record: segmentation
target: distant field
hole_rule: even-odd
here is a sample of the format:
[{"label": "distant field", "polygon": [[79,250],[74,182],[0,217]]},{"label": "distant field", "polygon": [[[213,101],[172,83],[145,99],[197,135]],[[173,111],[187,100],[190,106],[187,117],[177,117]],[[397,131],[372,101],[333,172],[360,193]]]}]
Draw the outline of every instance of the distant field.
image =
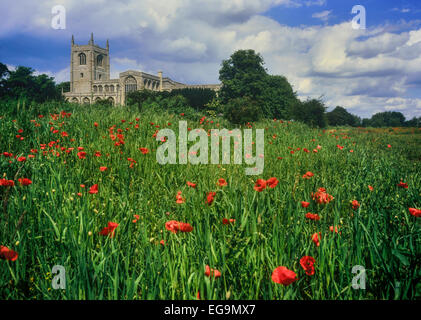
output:
[{"label": "distant field", "polygon": [[[311,129],[302,124],[270,120],[253,124],[252,129],[265,129],[264,174],[257,176],[245,176],[246,165],[160,165],[156,159],[156,150],[162,143],[153,137],[157,130],[169,127],[177,133],[179,120],[187,120],[189,128],[234,128],[221,118],[207,118],[200,123],[201,116],[185,116],[146,111],[141,113],[122,108],[88,107],[63,105],[37,113],[22,109],[17,117],[0,110],[0,179],[0,243],[3,247],[0,262],[0,299],[198,299],[286,299],[413,299],[421,297],[421,219],[410,213],[409,208],[421,209],[421,130],[409,128],[347,128]],[[52,267],[62,265],[66,272],[66,290],[52,289]],[[363,266],[366,272],[365,289],[353,289],[353,266]],[[279,277],[280,265],[295,273],[296,277],[286,286]],[[314,258],[314,273],[310,264],[306,272],[299,260],[306,256]],[[272,182],[259,192],[256,180],[273,178]],[[167,223],[172,220],[190,224]],[[304,209],[302,201],[310,203]]]}]

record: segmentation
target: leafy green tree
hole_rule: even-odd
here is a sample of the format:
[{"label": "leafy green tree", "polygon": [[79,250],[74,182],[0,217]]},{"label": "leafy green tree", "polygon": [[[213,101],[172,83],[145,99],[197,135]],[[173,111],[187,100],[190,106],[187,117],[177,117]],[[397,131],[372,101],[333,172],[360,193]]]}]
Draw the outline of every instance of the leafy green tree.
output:
[{"label": "leafy green tree", "polygon": [[397,127],[404,126],[405,122],[405,117],[401,112],[391,111],[385,111],[387,112],[382,112],[374,114],[370,120],[370,125],[374,127]]},{"label": "leafy green tree", "polygon": [[9,73],[9,71],[6,65],[2,63],[0,63],[0,97],[2,97],[6,94],[5,83],[5,79],[4,79]]},{"label": "leafy green tree", "polygon": [[328,124],[332,126],[345,126],[343,125],[355,126],[359,125],[360,121],[359,117],[355,116],[350,113],[344,108],[338,105],[335,109],[330,112],[326,113],[327,121],[328,119]]},{"label": "leafy green tree", "polygon": [[413,117],[412,119],[405,122],[405,126],[410,127],[421,127],[421,117]]},{"label": "leafy green tree", "polygon": [[264,63],[263,58],[253,50],[239,50],[232,54],[230,58],[222,62],[222,66],[219,72],[219,78],[222,83],[222,87],[219,93],[219,97],[223,104],[227,104],[230,100],[247,96],[256,101],[259,101],[264,90],[267,74],[265,68],[263,67]]},{"label": "leafy green tree", "polygon": [[6,65],[0,62],[0,79],[4,79],[2,78],[6,76],[9,74],[9,71]]},{"label": "leafy green tree", "polygon": [[253,50],[238,50],[232,54],[230,58],[222,62],[222,66],[219,73],[219,78],[222,83],[222,87],[219,93],[219,98],[222,104],[227,104],[232,100],[237,98],[248,97],[256,103],[257,107],[261,109],[258,113],[264,117],[271,118],[285,119],[288,115],[288,109],[298,101],[292,87],[285,77],[277,75],[268,75],[264,66],[263,58]]},{"label": "leafy green tree", "polygon": [[322,128],[327,126],[327,121],[325,112],[326,108],[323,102],[319,99],[313,99],[302,102],[300,101],[291,107],[289,113],[292,119],[298,121],[305,123],[312,127],[318,127]]},{"label": "leafy green tree", "polygon": [[8,77],[2,80],[2,85],[5,97],[6,96],[13,99],[21,99],[38,102],[43,102],[53,100],[62,100],[61,93],[56,86],[53,78],[43,74],[37,76],[33,76],[34,70],[28,67],[19,66],[13,71],[8,71]]},{"label": "leafy green tree", "polygon": [[288,111],[291,106],[295,105],[298,101],[297,97],[290,84],[284,76],[274,75],[267,75],[265,79],[265,85],[261,97],[259,97],[259,102],[261,103],[263,114],[267,117],[279,119],[286,119],[288,116]]},{"label": "leafy green tree", "polygon": [[34,77],[34,82],[35,86],[32,92],[32,100],[38,102],[42,102],[54,100],[62,100],[63,98],[61,94],[61,89],[59,90],[54,81],[54,78],[48,76],[44,74]]},{"label": "leafy green tree", "polygon": [[66,82],[62,82],[58,84],[57,85],[57,89],[60,93],[63,90],[64,93],[69,92],[70,92],[70,82],[68,81]]}]

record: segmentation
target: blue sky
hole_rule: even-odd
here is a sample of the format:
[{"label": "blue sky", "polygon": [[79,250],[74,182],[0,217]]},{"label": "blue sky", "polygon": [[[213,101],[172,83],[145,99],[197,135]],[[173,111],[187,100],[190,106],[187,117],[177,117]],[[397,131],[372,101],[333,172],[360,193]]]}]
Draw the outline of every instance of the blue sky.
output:
[{"label": "blue sky", "polygon": [[[164,70],[164,75],[185,83],[218,83],[218,71],[222,60],[228,58],[235,50],[251,48],[261,53],[270,74],[281,74],[286,76],[301,99],[321,96],[330,108],[340,104],[359,116],[368,117],[377,112],[392,110],[400,111],[408,118],[421,115],[421,1],[411,0],[386,1],[382,0],[353,1],[349,0],[172,0],[122,0],[118,1],[100,0],[83,1],[69,0],[46,0],[40,1],[18,0],[0,2],[0,61],[12,68],[18,65],[30,66],[38,72],[54,76],[57,82],[69,81],[70,40],[73,33],[77,44],[87,43],[92,31],[97,44],[104,46],[107,38],[110,42],[111,67],[112,77],[118,77],[118,73],[131,69],[157,74],[157,70]],[[52,9],[56,5],[63,5],[66,10],[66,30],[56,30],[51,27]],[[366,30],[354,30],[350,22],[354,16],[351,12],[354,5],[363,5],[366,10]]]}]

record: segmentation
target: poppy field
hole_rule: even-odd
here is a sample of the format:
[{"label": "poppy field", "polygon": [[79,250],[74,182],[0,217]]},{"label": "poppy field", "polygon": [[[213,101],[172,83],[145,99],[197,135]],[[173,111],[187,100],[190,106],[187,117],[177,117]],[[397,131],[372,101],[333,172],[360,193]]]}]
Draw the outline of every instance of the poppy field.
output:
[{"label": "poppy field", "polygon": [[[52,104],[43,106],[36,111],[0,109],[0,299],[178,299],[182,300],[245,299],[263,300],[364,299],[416,299],[421,297],[421,130],[413,128],[339,128],[313,129],[299,123],[273,119],[247,124],[247,128],[264,129],[264,162],[264,172],[260,175],[244,175],[245,164],[159,164],[156,159],[156,149],[165,142],[155,139],[159,129],[170,128],[177,132],[179,121],[187,121],[189,129],[234,128],[225,119],[197,114],[172,114],[150,109],[140,112],[134,109]],[[59,265],[65,268],[65,289],[53,289],[53,267]],[[355,276],[360,287],[354,288]]]}]

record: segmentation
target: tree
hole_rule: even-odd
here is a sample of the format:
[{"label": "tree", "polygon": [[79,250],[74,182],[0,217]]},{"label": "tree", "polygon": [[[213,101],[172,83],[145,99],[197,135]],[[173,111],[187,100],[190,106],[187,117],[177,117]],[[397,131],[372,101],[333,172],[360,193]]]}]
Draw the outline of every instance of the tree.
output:
[{"label": "tree", "polygon": [[290,107],[289,113],[292,119],[305,123],[312,127],[319,127],[321,128],[326,127],[327,123],[326,116],[325,112],[326,108],[323,102],[319,99],[312,99],[304,102],[299,101],[294,105]]},{"label": "tree", "polygon": [[222,66],[219,73],[219,78],[222,83],[222,87],[219,93],[219,97],[222,104],[226,104],[234,99],[247,97],[256,103],[256,107],[261,109],[258,113],[265,117],[283,119],[287,117],[287,111],[291,105],[296,103],[297,99],[291,85],[285,77],[277,75],[268,75],[264,66],[264,61],[260,54],[252,50],[238,50],[232,54],[230,58],[222,62]]},{"label": "tree", "polygon": [[370,125],[374,127],[399,127],[404,125],[405,121],[405,117],[401,112],[391,111],[386,111],[388,112],[383,112],[377,113],[373,115],[370,121]]},{"label": "tree", "polygon": [[265,79],[265,85],[263,90],[262,95],[259,99],[262,106],[262,110],[264,115],[271,118],[282,119],[286,119],[288,116],[288,112],[289,108],[298,102],[298,100],[290,84],[284,76],[274,75],[267,75]]},{"label": "tree", "polygon": [[329,125],[334,126],[343,126],[345,125],[354,126],[358,125],[360,121],[358,117],[353,115],[346,110],[345,108],[338,106],[335,109],[330,112],[326,113],[327,118]]},{"label": "tree", "polygon": [[63,89],[64,94],[66,92],[70,92],[70,82],[68,81],[66,82],[62,82],[57,85],[57,89],[60,93]]},{"label": "tree", "polygon": [[0,63],[0,97],[5,95],[6,91],[5,90],[5,79],[4,79],[9,73],[9,71],[6,65],[2,63]]},{"label": "tree", "polygon": [[[13,71],[7,71],[8,77],[2,80],[2,86],[3,94],[8,97],[14,99],[25,99],[30,101],[43,102],[50,100],[62,100],[61,93],[57,88],[55,84],[54,79],[44,74],[33,76],[34,70],[28,67],[19,66]],[[4,74],[4,68],[2,67]]]},{"label": "tree", "polygon": [[247,96],[256,101],[259,101],[263,91],[267,74],[265,69],[263,66],[264,62],[262,56],[251,49],[249,50],[239,50],[232,54],[230,58],[222,62],[222,66],[219,72],[219,78],[222,83],[222,87],[219,93],[219,96],[223,104],[227,104],[230,100]]},{"label": "tree", "polygon": [[0,62],[0,79],[4,79],[2,78],[6,76],[9,74],[9,71],[6,65]]},{"label": "tree", "polygon": [[405,122],[405,126],[410,127],[420,127],[421,125],[421,117],[418,118],[414,117],[412,119]]}]

